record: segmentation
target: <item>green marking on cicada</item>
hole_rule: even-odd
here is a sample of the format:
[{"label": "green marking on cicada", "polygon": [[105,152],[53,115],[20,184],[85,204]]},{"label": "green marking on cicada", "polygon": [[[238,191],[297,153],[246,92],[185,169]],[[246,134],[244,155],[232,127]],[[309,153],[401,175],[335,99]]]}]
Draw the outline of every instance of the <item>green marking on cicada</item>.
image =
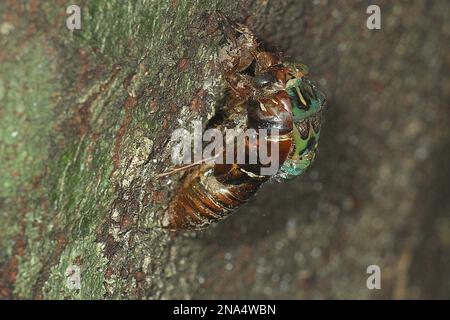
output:
[{"label": "green marking on cicada", "polygon": [[286,86],[286,90],[291,100],[293,117],[295,122],[297,122],[307,118],[322,110],[325,102],[325,95],[315,87],[308,78],[304,77],[299,78],[293,78],[288,81]]},{"label": "green marking on cicada", "polygon": [[312,163],[315,157],[318,145],[318,141],[320,136],[320,128],[314,128],[314,126],[309,119],[305,119],[306,125],[308,129],[306,137],[302,137],[296,126],[294,126],[293,133],[294,147],[288,159],[286,160],[278,173],[278,176],[283,179],[292,179],[302,174]]},{"label": "green marking on cicada", "polygon": [[291,100],[292,110],[294,121],[294,128],[292,133],[294,142],[294,147],[290,155],[280,169],[275,178],[288,179],[292,179],[300,175],[310,166],[314,159],[316,154],[320,133],[320,114],[325,104],[325,96],[308,78],[303,75],[308,73],[304,68],[300,69],[292,64],[287,65],[294,77],[287,81],[286,90]]}]

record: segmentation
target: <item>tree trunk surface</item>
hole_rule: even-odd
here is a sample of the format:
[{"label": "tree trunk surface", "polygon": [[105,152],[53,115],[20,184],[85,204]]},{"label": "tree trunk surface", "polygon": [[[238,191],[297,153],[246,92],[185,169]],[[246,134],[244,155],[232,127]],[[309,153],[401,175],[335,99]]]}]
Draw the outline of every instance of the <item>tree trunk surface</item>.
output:
[{"label": "tree trunk surface", "polygon": [[[234,1],[207,0],[108,1],[79,1],[82,20],[81,30],[68,31],[65,1],[1,1],[0,5],[0,298],[85,299],[265,298],[449,298],[450,286],[450,184],[449,79],[450,5],[449,1],[371,1],[381,7],[382,30],[369,30],[366,25],[368,3],[357,1],[250,0]],[[328,101],[317,159],[305,176],[284,184],[265,184],[255,197],[224,221],[203,231],[173,233],[158,227],[182,174],[161,178],[155,176],[172,169],[170,139],[172,130],[189,127],[195,119],[205,122],[214,112],[214,102],[221,98],[224,88],[215,56],[222,39],[208,15],[218,10],[251,26],[263,43],[310,67],[311,76],[326,91]],[[382,290],[367,290],[368,265],[379,265],[382,273]],[[80,287],[70,286],[71,271],[80,270]]]}]

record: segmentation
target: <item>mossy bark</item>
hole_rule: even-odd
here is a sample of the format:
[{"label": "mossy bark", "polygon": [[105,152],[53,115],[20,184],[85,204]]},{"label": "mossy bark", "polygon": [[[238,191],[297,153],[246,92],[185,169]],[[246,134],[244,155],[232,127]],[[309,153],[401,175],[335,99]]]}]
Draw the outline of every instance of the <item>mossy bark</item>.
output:
[{"label": "mossy bark", "polygon": [[[381,31],[369,31],[365,26],[365,4],[360,2],[260,1],[181,0],[169,1],[82,1],[82,30],[69,31],[66,27],[66,3],[2,1],[0,9],[0,298],[86,299],[199,298],[446,297],[450,287],[445,271],[450,260],[441,256],[450,246],[450,225],[447,181],[449,156],[448,105],[448,54],[441,45],[449,41],[448,5],[446,1],[414,1],[392,4],[387,1],[374,1],[382,6],[383,26]],[[265,43],[310,66],[313,76],[328,93],[328,105],[318,160],[307,176],[284,185],[267,185],[252,202],[226,221],[203,232],[174,234],[157,227],[175,187],[179,182],[179,174],[160,180],[155,175],[171,169],[169,141],[172,130],[188,126],[194,120],[207,120],[224,87],[214,58],[221,39],[208,15],[217,10],[251,24]],[[367,265],[378,264],[383,270],[383,291],[371,292],[365,286]],[[80,267],[81,289],[67,286],[67,271],[72,266]],[[425,261],[431,261],[445,274],[423,280],[419,275],[430,270]]]},{"label": "mossy bark", "polygon": [[[70,31],[66,27],[66,3],[54,4],[36,1],[23,2],[7,1],[0,4],[2,28],[0,59],[1,138],[0,203],[2,212],[0,232],[1,296],[13,298],[139,298],[160,296],[170,249],[171,235],[156,226],[168,199],[155,175],[171,167],[167,145],[170,131],[180,126],[180,122],[200,118],[213,110],[209,101],[218,88],[214,60],[218,38],[211,35],[209,14],[218,9],[236,16],[239,4],[228,5],[214,1],[157,1],[153,2],[85,1],[80,3],[82,21],[81,30]],[[66,269],[77,264],[81,272],[81,290],[75,290],[67,286]]]}]

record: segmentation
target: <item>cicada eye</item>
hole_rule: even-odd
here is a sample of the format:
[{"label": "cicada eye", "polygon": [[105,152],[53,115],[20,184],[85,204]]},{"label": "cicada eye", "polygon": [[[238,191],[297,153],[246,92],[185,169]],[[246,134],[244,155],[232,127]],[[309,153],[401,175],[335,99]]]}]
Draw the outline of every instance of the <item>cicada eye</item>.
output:
[{"label": "cicada eye", "polygon": [[298,71],[299,72],[301,72],[304,76],[305,74],[305,76],[309,74],[309,70],[308,66],[307,66],[303,64],[296,64],[295,66]]},{"label": "cicada eye", "polygon": [[308,75],[309,71],[308,67],[306,65],[297,63],[289,62],[284,62],[283,64],[288,70],[288,79],[296,79],[301,78]]}]

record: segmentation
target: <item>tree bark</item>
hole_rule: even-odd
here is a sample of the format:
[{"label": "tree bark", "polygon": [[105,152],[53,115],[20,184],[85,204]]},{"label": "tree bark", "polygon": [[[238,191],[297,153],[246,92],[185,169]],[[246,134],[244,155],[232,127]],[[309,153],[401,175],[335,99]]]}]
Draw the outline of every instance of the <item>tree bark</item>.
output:
[{"label": "tree bark", "polygon": [[[35,1],[25,2],[3,1],[0,7],[0,298],[87,299],[242,298],[413,298],[448,297],[450,276],[445,273],[450,262],[447,253],[450,247],[449,190],[448,185],[450,152],[449,115],[449,56],[444,47],[449,39],[450,25],[445,13],[450,9],[447,1],[411,1],[403,3],[376,1],[382,9],[382,30],[366,29],[366,3],[347,1],[226,1],[214,0],[128,2],[120,1],[81,1],[82,30],[66,29],[66,5]],[[188,128],[194,120],[206,121],[214,112],[214,102],[221,98],[225,86],[216,63],[216,53],[222,39],[209,15],[217,10],[251,25],[266,45],[310,66],[312,77],[326,90],[330,107],[326,110],[318,159],[306,176],[285,184],[266,184],[254,199],[222,223],[201,232],[170,233],[158,225],[180,180],[180,174],[161,179],[155,176],[171,169],[169,134],[177,128]],[[378,264],[382,271],[382,291],[366,289],[366,266]],[[68,285],[73,267],[80,269],[80,289]]]}]

